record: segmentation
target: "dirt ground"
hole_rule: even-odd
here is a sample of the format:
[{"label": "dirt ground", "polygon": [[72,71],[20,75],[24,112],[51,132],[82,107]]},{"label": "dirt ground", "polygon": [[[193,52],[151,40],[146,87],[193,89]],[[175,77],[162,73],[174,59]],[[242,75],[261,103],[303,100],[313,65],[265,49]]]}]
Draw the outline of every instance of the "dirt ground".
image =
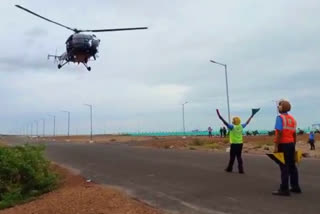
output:
[{"label": "dirt ground", "polygon": [[[93,141],[96,143],[106,143],[119,142],[123,143],[124,142],[138,142],[151,140],[154,138],[152,137],[147,137],[149,136],[144,137],[136,136],[116,135],[96,135],[94,136],[93,137]],[[67,142],[84,143],[89,143],[90,141],[90,136],[84,135],[75,135],[73,136],[69,136],[71,137],[65,136],[48,137],[42,138],[44,137],[39,138],[40,141],[47,141],[47,140],[60,142],[63,141]]]},{"label": "dirt ground", "polygon": [[11,208],[0,211],[0,214],[159,214],[164,213],[143,203],[129,197],[120,191],[110,187],[105,187],[91,182],[87,182],[84,178],[74,174],[67,170],[58,166],[54,166],[55,170],[63,177],[60,188],[52,192],[43,195],[34,201]]},{"label": "dirt ground", "polygon": [[[129,136],[111,135],[103,135],[99,136],[94,136],[93,140],[96,143],[101,143],[105,144],[114,143],[122,143],[131,144],[137,146],[149,147],[163,149],[180,149],[195,150],[218,151],[225,151],[229,147],[229,143],[228,138],[222,138],[215,136],[213,138],[209,138],[206,136],[202,136],[186,137],[186,138],[174,136],[162,137],[154,137],[150,136],[142,137]],[[274,136],[244,136],[244,153],[261,154],[272,152],[274,146],[273,142]],[[298,136],[297,143],[297,149],[301,150],[304,154],[305,152],[308,157],[320,158],[320,150],[318,145],[320,141],[320,135],[315,135],[316,144],[316,151],[309,151],[310,145],[307,143],[308,139],[308,134]],[[70,143],[71,142],[89,143],[89,136],[73,136],[69,138]],[[60,142],[67,141],[68,137],[63,136],[55,137],[55,141]],[[45,141],[49,140],[52,141],[52,138],[46,138],[41,140]]]}]

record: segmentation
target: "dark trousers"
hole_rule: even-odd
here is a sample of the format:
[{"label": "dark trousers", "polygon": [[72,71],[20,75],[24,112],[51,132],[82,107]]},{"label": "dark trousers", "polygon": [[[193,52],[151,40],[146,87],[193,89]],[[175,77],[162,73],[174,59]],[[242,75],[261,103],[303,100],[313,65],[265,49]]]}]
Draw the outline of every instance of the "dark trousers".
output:
[{"label": "dark trousers", "polygon": [[312,143],[310,143],[311,148],[309,149],[314,150],[315,150],[315,147],[314,142]]},{"label": "dark trousers", "polygon": [[289,190],[289,180],[290,178],[290,183],[292,188],[300,188],[299,185],[299,180],[298,171],[295,162],[295,144],[293,143],[287,143],[285,144],[278,144],[278,152],[283,152],[284,154],[285,164],[280,164],[281,176],[281,184],[280,189],[285,191]]},{"label": "dark trousers", "polygon": [[230,154],[230,158],[229,163],[227,169],[228,171],[232,171],[235,158],[237,158],[238,163],[238,167],[239,171],[243,171],[243,168],[242,153],[243,144],[231,144]]},{"label": "dark trousers", "polygon": [[314,140],[310,139],[309,138],[310,150],[315,150]]}]

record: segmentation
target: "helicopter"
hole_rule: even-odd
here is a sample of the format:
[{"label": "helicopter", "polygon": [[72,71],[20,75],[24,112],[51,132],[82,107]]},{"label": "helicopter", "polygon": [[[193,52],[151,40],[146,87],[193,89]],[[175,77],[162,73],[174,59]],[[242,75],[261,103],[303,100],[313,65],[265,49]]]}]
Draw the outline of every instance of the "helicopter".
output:
[{"label": "helicopter", "polygon": [[97,58],[98,48],[100,44],[100,39],[97,38],[96,35],[84,34],[87,33],[93,33],[106,32],[121,31],[138,30],[142,30],[149,29],[146,27],[124,28],[103,29],[91,30],[83,30],[75,28],[72,28],[49,19],[42,16],[30,10],[19,5],[14,5],[18,8],[47,21],[67,29],[73,31],[74,33],[68,37],[65,43],[66,45],[66,52],[60,55],[54,54],[56,55],[48,55],[48,59],[54,58],[55,62],[58,62],[58,69],[60,69],[65,65],[70,62],[76,63],[80,64],[81,63],[86,67],[88,71],[91,71],[91,67],[88,66],[88,62],[92,57],[95,61]]}]

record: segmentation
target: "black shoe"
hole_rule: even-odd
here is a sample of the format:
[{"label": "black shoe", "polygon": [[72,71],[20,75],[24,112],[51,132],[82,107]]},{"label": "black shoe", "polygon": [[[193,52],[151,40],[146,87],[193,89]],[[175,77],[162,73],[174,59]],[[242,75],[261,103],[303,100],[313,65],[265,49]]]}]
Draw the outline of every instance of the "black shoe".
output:
[{"label": "black shoe", "polygon": [[272,195],[281,196],[290,196],[290,192],[287,190],[280,190],[272,192]]},{"label": "black shoe", "polygon": [[226,168],[225,171],[229,173],[233,172],[232,171],[232,169]]},{"label": "black shoe", "polygon": [[242,170],[239,170],[239,174],[244,174],[246,173]]},{"label": "black shoe", "polygon": [[292,188],[291,187],[290,192],[298,194],[301,194],[302,192],[300,188]]}]

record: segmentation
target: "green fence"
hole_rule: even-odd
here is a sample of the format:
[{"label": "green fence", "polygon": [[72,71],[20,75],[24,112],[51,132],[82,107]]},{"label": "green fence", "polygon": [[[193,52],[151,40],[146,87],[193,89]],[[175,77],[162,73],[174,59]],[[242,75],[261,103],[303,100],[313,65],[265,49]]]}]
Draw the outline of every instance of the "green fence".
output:
[{"label": "green fence", "polygon": [[[191,131],[193,132],[188,131],[188,132],[150,132],[144,132],[120,133],[123,134],[133,136],[206,136],[208,135],[208,131]],[[266,130],[259,130],[258,132],[259,134],[257,135],[268,135],[268,131]],[[219,131],[213,131],[212,134],[217,136],[221,134],[220,133]],[[251,133],[254,132],[251,130],[247,130]],[[246,134],[246,131],[243,133]]]},{"label": "green fence", "polygon": [[[208,135],[208,131],[190,131],[186,132],[144,132],[134,132],[118,133],[122,135],[139,136],[206,136]],[[257,135],[268,135],[268,133],[272,130],[258,130],[257,129],[258,133]],[[312,130],[309,128],[305,128],[307,129],[298,129],[297,131],[301,130],[305,132],[303,133],[308,133]],[[246,130],[243,132],[246,136],[248,131],[250,132],[249,133],[253,134],[253,131],[257,131],[255,130]],[[219,136],[221,132],[217,131],[213,131],[212,134],[216,136]]]}]

